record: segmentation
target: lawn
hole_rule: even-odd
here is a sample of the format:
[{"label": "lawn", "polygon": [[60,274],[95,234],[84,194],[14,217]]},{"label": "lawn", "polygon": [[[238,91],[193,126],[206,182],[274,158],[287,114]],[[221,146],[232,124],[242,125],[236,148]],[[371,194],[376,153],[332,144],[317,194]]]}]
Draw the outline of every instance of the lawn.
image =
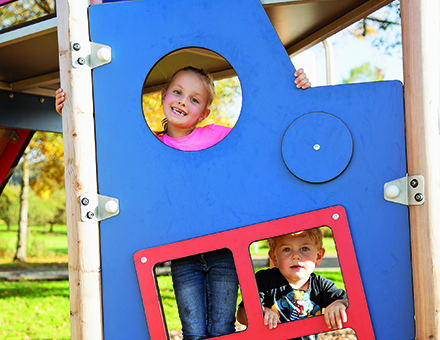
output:
[{"label": "lawn", "polygon": [[70,339],[70,321],[69,292],[68,281],[38,281],[34,282],[28,281],[11,282],[3,281],[0,285],[0,339],[16,340],[31,339]]},{"label": "lawn", "polygon": [[[16,282],[0,281],[0,339],[33,339],[70,339],[70,325],[69,288],[68,281],[22,281]],[[6,231],[5,224],[0,224],[0,272],[13,270],[24,269],[34,270],[42,266],[56,269],[67,268],[67,237],[66,226],[56,225],[53,233],[44,233],[44,228],[39,226],[30,228],[28,263],[12,263],[17,240],[17,227],[12,227],[12,231]],[[167,276],[158,276],[158,282],[161,292],[163,308],[167,323],[168,329],[180,329],[180,322],[177,311],[171,277]],[[334,281],[338,287],[344,288],[340,271],[322,271],[318,273]],[[324,245],[326,252],[326,257],[336,253],[332,238],[324,238]],[[260,241],[257,250],[253,246],[249,247],[252,254],[256,250],[258,255],[267,255],[268,249],[265,241]],[[240,292],[237,304],[242,300]]]},{"label": "lawn", "polygon": [[[54,225],[53,232],[51,233],[44,233],[44,227],[40,226],[33,226],[29,228],[27,255],[30,258],[64,258],[64,260],[67,264],[67,229],[65,225]],[[17,226],[12,226],[10,231],[6,231],[6,225],[0,223],[0,263],[4,263],[12,260],[15,254],[17,242]],[[59,263],[60,259],[57,260]]]}]

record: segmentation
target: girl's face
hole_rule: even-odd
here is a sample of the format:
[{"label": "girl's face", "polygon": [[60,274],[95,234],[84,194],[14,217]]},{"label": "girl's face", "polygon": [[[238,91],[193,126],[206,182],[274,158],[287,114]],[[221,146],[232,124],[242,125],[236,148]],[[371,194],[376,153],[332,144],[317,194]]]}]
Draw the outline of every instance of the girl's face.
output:
[{"label": "girl's face", "polygon": [[167,119],[168,124],[167,133],[169,136],[177,138],[185,136],[189,134],[197,123],[202,121],[209,115],[210,111],[207,107],[209,97],[209,93],[200,77],[192,72],[184,71],[180,71],[175,77],[173,81],[169,84],[168,89],[162,91],[162,101],[163,111]]}]

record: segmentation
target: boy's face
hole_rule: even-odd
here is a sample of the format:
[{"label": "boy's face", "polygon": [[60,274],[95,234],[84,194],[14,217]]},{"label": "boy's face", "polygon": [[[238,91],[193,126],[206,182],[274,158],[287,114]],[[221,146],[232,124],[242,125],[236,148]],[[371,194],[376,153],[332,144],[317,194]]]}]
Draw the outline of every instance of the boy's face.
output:
[{"label": "boy's face", "polygon": [[308,234],[294,235],[287,235],[275,238],[275,250],[269,252],[269,254],[276,267],[278,267],[282,275],[286,278],[289,283],[294,285],[296,288],[300,288],[307,283],[310,275],[314,270],[316,265],[319,265],[326,251],[322,248],[319,250]]},{"label": "boy's face", "polygon": [[169,128],[184,129],[188,129],[194,126],[194,124],[203,120],[209,115],[210,111],[207,107],[209,94],[203,82],[198,75],[192,73],[190,72],[182,71],[177,74],[167,90],[162,92],[162,100],[163,110],[168,122]]}]

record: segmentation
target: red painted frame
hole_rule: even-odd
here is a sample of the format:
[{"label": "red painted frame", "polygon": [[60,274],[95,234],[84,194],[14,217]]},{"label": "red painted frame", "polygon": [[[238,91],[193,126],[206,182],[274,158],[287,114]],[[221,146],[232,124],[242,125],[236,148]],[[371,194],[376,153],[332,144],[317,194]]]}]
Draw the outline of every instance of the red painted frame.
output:
[{"label": "red painted frame", "polygon": [[28,138],[29,134],[33,133],[35,131],[19,129],[14,130],[20,136],[16,144],[10,139],[3,153],[0,156],[0,184],[2,183],[8,174],[13,164]]},{"label": "red painted frame", "polygon": [[209,235],[139,251],[133,255],[151,340],[162,340],[167,339],[167,332],[161,307],[160,299],[154,273],[154,266],[158,263],[223,248],[228,248],[232,251],[234,258],[249,325],[245,331],[219,337],[233,340],[244,339],[287,339],[329,331],[322,316],[313,317],[281,324],[274,330],[270,330],[264,324],[249,250],[249,246],[252,242],[297,231],[323,226],[327,226],[332,229],[342,272],[350,304],[347,310],[348,320],[343,326],[355,329],[358,340],[371,340],[375,338],[361,279],[345,210],[342,206],[335,206],[319,210],[269,221],[223,232]]}]

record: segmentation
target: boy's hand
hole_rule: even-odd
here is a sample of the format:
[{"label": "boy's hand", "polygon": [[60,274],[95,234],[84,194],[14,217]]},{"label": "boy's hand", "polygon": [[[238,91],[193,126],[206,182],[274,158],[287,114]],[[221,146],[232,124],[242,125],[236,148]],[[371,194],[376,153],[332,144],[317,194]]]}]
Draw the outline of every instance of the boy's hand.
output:
[{"label": "boy's hand", "polygon": [[307,88],[311,87],[311,84],[305,73],[303,69],[300,68],[295,72],[294,77],[296,77],[295,82],[297,88],[307,89]]},{"label": "boy's hand", "polygon": [[280,323],[279,315],[278,314],[275,310],[265,307],[264,308],[263,312],[264,320],[264,324],[270,328],[268,329],[272,329],[276,328],[278,323]]},{"label": "boy's hand", "polygon": [[348,300],[336,300],[326,308],[324,313],[325,321],[329,329],[340,329],[344,326],[341,324],[347,322],[347,318],[346,309],[348,305]]},{"label": "boy's hand", "polygon": [[56,92],[56,110],[61,116],[62,112],[62,109],[64,105],[63,102],[64,104],[65,99],[65,95],[62,89],[60,87]]}]

